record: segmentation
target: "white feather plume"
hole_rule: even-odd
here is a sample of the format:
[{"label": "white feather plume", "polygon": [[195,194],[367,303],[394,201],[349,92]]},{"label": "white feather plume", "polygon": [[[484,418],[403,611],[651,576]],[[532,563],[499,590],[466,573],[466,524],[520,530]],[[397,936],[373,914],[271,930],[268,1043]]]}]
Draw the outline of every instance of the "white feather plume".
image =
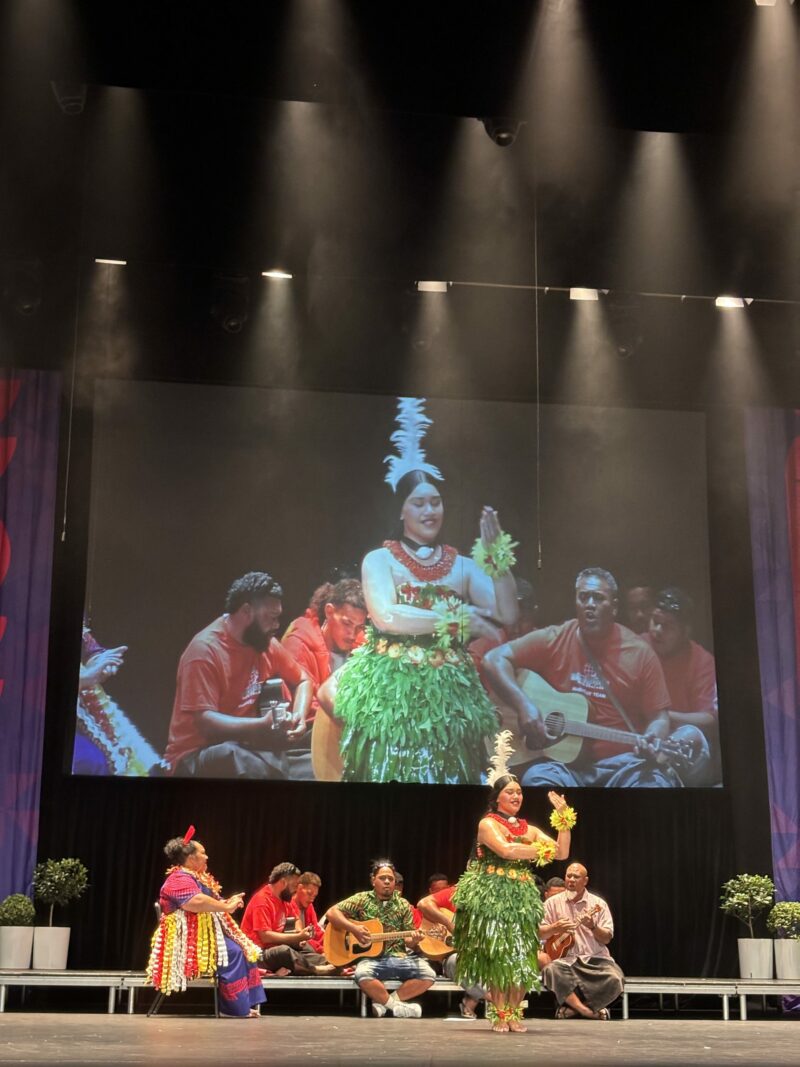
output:
[{"label": "white feather plume", "polygon": [[490,760],[490,764],[487,773],[487,784],[492,787],[498,779],[509,774],[508,761],[514,753],[513,734],[509,729],[500,732],[495,736],[494,753]]},{"label": "white feather plume", "polygon": [[398,428],[392,433],[390,440],[397,450],[398,455],[388,455],[383,460],[389,466],[384,480],[396,491],[398,482],[404,475],[413,470],[423,471],[439,481],[444,481],[443,476],[437,467],[427,462],[425,452],[421,446],[422,441],[432,420],[425,415],[423,407],[425,402],[424,398],[399,397],[398,402],[398,412],[396,418]]}]

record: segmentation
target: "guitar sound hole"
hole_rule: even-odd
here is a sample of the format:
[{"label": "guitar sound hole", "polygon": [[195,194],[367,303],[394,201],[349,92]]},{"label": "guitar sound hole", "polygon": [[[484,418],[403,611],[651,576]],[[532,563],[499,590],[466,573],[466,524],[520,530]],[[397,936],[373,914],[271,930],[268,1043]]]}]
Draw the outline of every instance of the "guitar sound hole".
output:
[{"label": "guitar sound hole", "polygon": [[548,713],[544,720],[545,730],[548,737],[551,741],[556,741],[564,735],[565,718],[562,712],[555,711]]}]

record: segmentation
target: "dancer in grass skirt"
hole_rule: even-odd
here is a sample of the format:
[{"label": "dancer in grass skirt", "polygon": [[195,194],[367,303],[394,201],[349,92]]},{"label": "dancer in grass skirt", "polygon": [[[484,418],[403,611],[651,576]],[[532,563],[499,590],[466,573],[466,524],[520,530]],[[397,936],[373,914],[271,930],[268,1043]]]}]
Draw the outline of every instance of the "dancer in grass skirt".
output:
[{"label": "dancer in grass skirt", "polygon": [[540,988],[538,952],[543,907],[532,869],[569,856],[571,832],[577,817],[564,798],[552,791],[547,796],[553,807],[551,823],[558,832],[556,840],[518,816],[522,802],[522,790],[515,776],[507,772],[506,760],[512,751],[510,731],[497,736],[496,751],[488,777],[491,789],[487,814],[479,823],[474,857],[459,881],[453,901],[456,907],[454,941],[458,956],[456,979],[463,986],[483,985],[487,990],[487,1016],[496,1032],[524,1032],[521,1003],[527,991]]}]

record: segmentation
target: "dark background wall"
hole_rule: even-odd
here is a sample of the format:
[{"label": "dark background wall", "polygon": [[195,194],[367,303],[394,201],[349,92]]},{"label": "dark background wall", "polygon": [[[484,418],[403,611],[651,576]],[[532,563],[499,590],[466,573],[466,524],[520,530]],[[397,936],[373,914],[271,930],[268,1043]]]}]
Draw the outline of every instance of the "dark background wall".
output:
[{"label": "dark background wall", "polygon": [[[85,4],[54,20],[43,7],[7,4],[0,102],[0,267],[0,351],[6,364],[59,368],[64,374],[60,513],[56,537],[50,674],[40,855],[80,855],[91,869],[91,890],[71,911],[74,965],[142,965],[163,840],[194,822],[227,888],[253,890],[273,863],[288,858],[322,873],[324,904],[364,884],[367,859],[391,851],[415,896],[431,869],[461,870],[484,799],[479,789],[82,780],[63,774],[72,726],[88,552],[94,379],[104,377],[366,393],[686,410],[706,415],[709,551],[726,787],[705,793],[581,792],[575,850],[618,915],[616,954],[629,973],[733,973],[734,929],[721,921],[716,906],[720,882],[737,872],[770,870],[768,810],[752,595],[742,424],[746,404],[798,403],[797,130],[754,121],[746,99],[759,32],[752,4],[716,5],[675,5],[670,26],[630,5],[586,5],[582,29],[549,40],[538,18],[571,5],[500,5],[492,24],[467,5],[453,23],[409,7],[387,52],[364,5],[340,5],[350,24],[319,17],[337,5],[276,5],[270,16],[214,15],[214,5],[193,5],[191,30],[174,10],[129,9],[125,34]],[[214,278],[221,273],[248,279],[250,315],[240,333],[225,333],[210,314]],[[511,148],[494,145],[477,118],[515,107],[524,121]],[[57,109],[49,81],[66,76],[89,83],[85,110],[72,118]],[[610,290],[589,315],[558,289],[592,284]],[[728,290],[757,298],[747,310],[720,314],[710,298]],[[416,293],[413,282],[426,276],[460,282],[443,298]],[[281,290],[259,276],[271,266],[286,266],[296,277]],[[128,258],[124,269],[97,266],[98,255]],[[531,817],[545,818],[543,797],[528,797]],[[607,108],[578,109],[585,98]],[[793,52],[783,66],[796,77]],[[794,48],[796,26],[782,38]],[[776,144],[758,141],[768,127]]]}]

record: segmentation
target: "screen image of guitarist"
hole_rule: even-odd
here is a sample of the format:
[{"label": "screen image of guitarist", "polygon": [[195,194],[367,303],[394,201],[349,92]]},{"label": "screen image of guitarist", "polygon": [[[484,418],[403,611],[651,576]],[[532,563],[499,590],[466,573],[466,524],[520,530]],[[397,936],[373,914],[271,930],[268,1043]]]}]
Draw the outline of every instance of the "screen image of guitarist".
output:
[{"label": "screen image of guitarist", "polygon": [[483,668],[492,690],[519,723],[520,741],[515,768],[524,785],[562,788],[579,786],[674,787],[702,783],[703,764],[707,763],[708,747],[705,737],[696,727],[683,726],[670,737],[670,697],[659,658],[649,644],[617,621],[619,593],[615,577],[601,568],[587,568],[578,574],[575,584],[575,618],[560,625],[542,628],[486,653]]}]

